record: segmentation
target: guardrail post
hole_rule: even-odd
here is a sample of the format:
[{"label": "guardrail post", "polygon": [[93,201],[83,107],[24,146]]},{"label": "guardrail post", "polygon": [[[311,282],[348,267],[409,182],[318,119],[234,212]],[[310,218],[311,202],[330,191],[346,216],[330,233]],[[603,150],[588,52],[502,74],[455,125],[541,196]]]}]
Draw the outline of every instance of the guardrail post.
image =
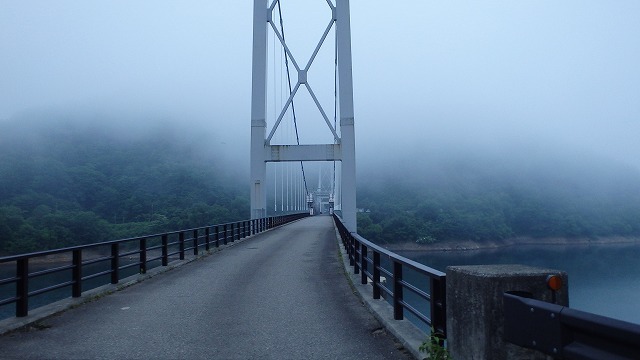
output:
[{"label": "guardrail post", "polygon": [[72,297],[80,297],[82,292],[82,252],[79,248],[78,250],[73,250],[72,255],[72,262],[73,266],[72,271],[72,282],[73,280],[72,289]]},{"label": "guardrail post", "polygon": [[115,243],[111,244],[111,284],[117,284],[119,281],[119,243]]},{"label": "guardrail post", "polygon": [[355,265],[354,259],[355,257],[355,248],[354,246],[355,240],[352,235],[349,233],[347,234],[348,240],[348,251],[350,267]]},{"label": "guardrail post", "polygon": [[403,274],[402,273],[402,264],[393,260],[393,302],[394,320],[403,320],[403,307],[402,303],[403,299],[403,287],[401,283]]},{"label": "guardrail post", "polygon": [[168,266],[168,234],[163,234],[161,238],[162,244],[162,266]]},{"label": "guardrail post", "polygon": [[380,299],[380,293],[381,293],[379,285],[380,283],[380,253],[374,250],[373,253],[373,298],[376,299]]},{"label": "guardrail post", "polygon": [[431,292],[430,311],[433,330],[434,329],[437,336],[444,336],[446,333],[446,276],[438,279],[432,277],[430,280],[430,294]]},{"label": "guardrail post", "polygon": [[219,246],[219,226],[215,225],[217,226],[214,226],[214,232],[215,236],[214,239],[215,243],[215,247],[218,248]]},{"label": "guardrail post", "polygon": [[185,258],[185,250],[184,237],[184,233],[185,232],[181,231],[179,233],[179,258],[180,260],[184,260]]},{"label": "guardrail post", "polygon": [[17,299],[16,304],[16,317],[24,317],[28,315],[28,304],[29,280],[28,276],[29,272],[28,268],[28,258],[24,258],[22,259],[18,259],[16,263],[16,275],[18,279],[16,283],[16,295]]},{"label": "guardrail post", "polygon": [[193,253],[196,257],[197,256],[199,251],[198,250],[199,245],[198,244],[198,230],[196,229],[194,230],[193,231],[193,248],[194,246]]},{"label": "guardrail post", "polygon": [[227,224],[224,224],[223,227],[223,244],[226,245],[227,245]]},{"label": "guardrail post", "polygon": [[239,224],[237,223],[232,223],[231,226],[231,232],[232,230],[231,238],[231,242],[235,242],[238,232],[239,228]]},{"label": "guardrail post", "polygon": [[344,250],[348,252],[347,240],[346,239],[345,233],[343,229],[342,223],[338,220],[333,219],[335,220],[334,221],[337,225],[340,236]]},{"label": "guardrail post", "polygon": [[359,274],[360,272],[360,253],[361,249],[360,247],[361,243],[354,238],[354,249],[353,254],[354,270],[354,274]]},{"label": "guardrail post", "polygon": [[210,250],[210,228],[208,227],[206,227],[205,232],[205,242],[206,240],[205,250],[208,251]]},{"label": "guardrail post", "polygon": [[140,248],[140,272],[141,274],[145,274],[147,270],[147,253],[146,238],[142,237],[144,238],[140,238],[139,246]]},{"label": "guardrail post", "polygon": [[366,284],[368,283],[367,270],[367,264],[368,266],[367,259],[368,251],[367,246],[363,243],[360,244],[361,250],[360,258],[361,262],[361,284]]}]

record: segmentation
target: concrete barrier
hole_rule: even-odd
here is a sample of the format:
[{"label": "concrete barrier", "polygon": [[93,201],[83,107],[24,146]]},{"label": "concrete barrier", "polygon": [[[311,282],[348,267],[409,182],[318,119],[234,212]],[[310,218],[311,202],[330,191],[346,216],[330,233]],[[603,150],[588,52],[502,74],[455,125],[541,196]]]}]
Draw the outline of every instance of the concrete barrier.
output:
[{"label": "concrete barrier", "polygon": [[[454,359],[476,360],[483,359],[499,360],[514,359],[548,359],[544,354],[505,342],[503,338],[504,328],[503,296],[504,292],[519,292],[528,294],[531,298],[568,306],[568,281],[566,272],[520,265],[479,265],[477,266],[451,266],[447,268],[446,298],[447,306],[447,346]],[[547,278],[551,275],[558,275],[562,280],[562,288],[556,292],[547,287]]]}]

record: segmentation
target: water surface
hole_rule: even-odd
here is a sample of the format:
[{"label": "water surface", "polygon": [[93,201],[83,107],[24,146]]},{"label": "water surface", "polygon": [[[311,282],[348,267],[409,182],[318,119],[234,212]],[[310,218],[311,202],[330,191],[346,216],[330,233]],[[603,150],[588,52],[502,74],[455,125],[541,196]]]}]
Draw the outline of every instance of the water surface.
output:
[{"label": "water surface", "polygon": [[434,252],[415,252],[405,251],[400,254],[439,270],[444,271],[449,265],[519,264],[565,270],[569,277],[569,307],[640,324],[640,244],[613,244],[611,245],[583,245],[561,246],[518,245],[496,249],[486,250]]}]

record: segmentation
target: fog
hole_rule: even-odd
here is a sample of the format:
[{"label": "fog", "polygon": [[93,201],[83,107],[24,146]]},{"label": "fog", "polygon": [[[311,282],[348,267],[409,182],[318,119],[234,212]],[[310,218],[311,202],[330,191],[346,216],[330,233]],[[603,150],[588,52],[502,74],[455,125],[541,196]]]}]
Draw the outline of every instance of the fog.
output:
[{"label": "fog", "polygon": [[[557,1],[407,1],[351,0],[351,15],[355,113],[359,182],[365,181],[363,174],[380,173],[397,166],[412,169],[459,159],[483,159],[483,164],[529,166],[551,159],[558,164],[616,163],[639,170],[640,95],[640,3],[632,0],[611,2]],[[210,140],[221,146],[225,158],[236,161],[248,170],[251,87],[252,1],[121,1],[96,2],[64,1],[2,1],[0,7],[0,116],[5,121],[49,113],[88,114],[87,121],[121,121],[139,128],[150,124],[170,122],[211,135]],[[330,18],[325,0],[282,0],[283,19],[292,50],[303,65]],[[329,117],[333,121],[333,31],[308,74],[310,82]],[[325,123],[307,94],[302,93],[297,102],[302,143],[330,140]],[[279,50],[270,53],[269,77],[281,81],[269,89],[268,122],[272,124],[288,91],[282,81],[283,70]]]}]

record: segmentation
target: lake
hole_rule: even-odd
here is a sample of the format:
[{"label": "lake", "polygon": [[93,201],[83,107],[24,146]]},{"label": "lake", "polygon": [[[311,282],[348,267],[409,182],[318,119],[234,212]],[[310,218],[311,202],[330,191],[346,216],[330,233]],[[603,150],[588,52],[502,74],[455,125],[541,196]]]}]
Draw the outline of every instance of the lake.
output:
[{"label": "lake", "polygon": [[444,271],[447,266],[454,265],[503,264],[520,264],[564,270],[569,274],[569,303],[571,308],[581,310],[640,324],[640,244],[613,244],[609,245],[580,245],[562,246],[518,245],[488,250],[427,252],[415,252],[403,251],[399,254],[439,270]]}]

